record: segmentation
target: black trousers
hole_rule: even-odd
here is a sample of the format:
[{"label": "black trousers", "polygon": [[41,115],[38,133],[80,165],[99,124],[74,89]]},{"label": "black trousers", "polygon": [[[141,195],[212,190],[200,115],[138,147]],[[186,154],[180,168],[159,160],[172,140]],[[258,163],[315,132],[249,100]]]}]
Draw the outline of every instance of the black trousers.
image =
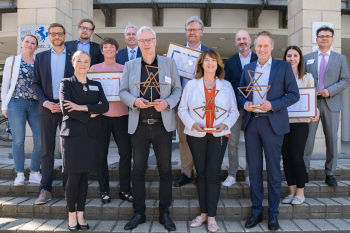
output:
[{"label": "black trousers", "polygon": [[75,212],[75,206],[77,203],[77,211],[84,211],[87,196],[88,186],[88,177],[89,173],[68,173],[68,178],[66,186],[66,196],[67,204],[69,212]]},{"label": "black trousers", "polygon": [[309,132],[309,123],[290,123],[290,133],[285,134],[283,142],[282,151],[283,163],[284,171],[288,186],[296,185],[298,189],[299,188],[304,188],[305,184],[306,174],[306,169],[304,161],[304,151]]},{"label": "black trousers", "polygon": [[145,182],[145,174],[146,172],[150,148],[150,144],[152,143],[157,161],[157,166],[160,178],[159,197],[159,211],[160,215],[169,214],[169,208],[172,202],[172,170],[171,166],[172,144],[172,136],[173,132],[167,132],[162,123],[156,123],[151,125],[139,122],[135,133],[131,135],[133,150],[133,169],[132,182],[134,202],[133,200],[134,213],[145,214],[146,207],[145,204],[146,195]]},{"label": "black trousers", "polygon": [[215,137],[211,134],[207,133],[205,137],[195,137],[187,135],[187,141],[191,151],[193,158],[197,174],[196,178],[199,203],[201,211],[201,213],[208,213],[208,217],[216,217],[216,212],[221,190],[221,183],[220,174],[224,156],[228,141],[228,138],[225,136],[219,137]]},{"label": "black trousers", "polygon": [[[61,128],[62,120],[62,113],[49,113],[45,115],[39,115],[39,120],[41,131],[42,150],[41,165],[41,172],[42,176],[41,183],[41,188],[50,192],[52,191],[53,174],[54,166],[54,156],[57,127]],[[63,186],[65,189],[67,178],[68,177],[66,173],[62,173],[63,177]]]},{"label": "black trousers", "polygon": [[101,192],[109,192],[109,181],[108,160],[107,160],[109,144],[111,132],[117,145],[120,158],[119,165],[120,192],[130,192],[131,166],[132,149],[131,144],[131,136],[128,132],[128,115],[123,116],[119,117],[109,117],[101,115],[102,134],[100,140],[100,148],[98,158],[98,163],[97,170],[98,180]]}]

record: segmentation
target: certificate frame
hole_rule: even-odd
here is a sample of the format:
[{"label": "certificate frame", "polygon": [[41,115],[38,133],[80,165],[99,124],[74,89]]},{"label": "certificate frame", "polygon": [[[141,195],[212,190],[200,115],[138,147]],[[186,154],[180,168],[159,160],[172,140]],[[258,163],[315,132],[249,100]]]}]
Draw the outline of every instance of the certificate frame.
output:
[{"label": "certificate frame", "polygon": [[[87,73],[87,77],[91,80],[100,82],[105,93],[106,97],[109,102],[117,101],[121,101],[119,95],[119,91],[121,83],[123,71],[116,71],[114,72],[89,72]],[[110,88],[115,88],[118,90],[116,91],[113,89],[113,92],[115,91],[115,93],[110,93],[108,91]],[[109,80],[118,81],[113,83],[112,82],[108,82]],[[114,86],[109,86],[109,85],[113,85]]]},{"label": "certificate frame", "polygon": [[[170,41],[168,45],[167,54],[166,52],[167,57],[174,59],[176,63],[180,77],[190,80],[192,80],[194,77],[196,71],[195,67],[199,56],[202,52],[171,42]],[[188,60],[188,63],[184,62]],[[182,59],[185,58],[187,59]]]},{"label": "certificate frame", "polygon": [[317,88],[315,87],[310,87],[306,88],[299,88],[300,98],[300,100],[296,103],[291,106],[288,107],[288,114],[289,118],[293,119],[294,118],[302,118],[315,117],[317,114]]}]

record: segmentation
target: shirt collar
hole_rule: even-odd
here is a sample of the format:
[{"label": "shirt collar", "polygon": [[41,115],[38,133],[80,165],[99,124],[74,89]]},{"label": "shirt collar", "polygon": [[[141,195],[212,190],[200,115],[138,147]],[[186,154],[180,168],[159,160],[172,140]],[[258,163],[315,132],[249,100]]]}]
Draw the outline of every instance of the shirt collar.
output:
[{"label": "shirt collar", "polygon": [[138,49],[138,47],[137,45],[134,49],[131,49],[131,48],[127,46],[127,50],[129,54],[131,51],[132,50],[134,50],[136,53]]},{"label": "shirt collar", "polygon": [[251,50],[247,57],[245,57],[240,53],[239,52],[239,57],[243,59],[248,58],[249,57],[250,59],[252,51]]},{"label": "shirt collar", "polygon": [[157,53],[155,57],[155,58],[152,62],[151,64],[147,64],[143,59],[143,58],[142,56],[142,60],[141,58],[143,64],[148,65],[153,65],[156,61],[157,63],[157,56],[158,58]]},{"label": "shirt collar", "polygon": [[[51,48],[51,53],[57,54],[53,48]],[[64,47],[64,49],[61,54],[65,54],[66,52],[66,47]]]},{"label": "shirt collar", "polygon": [[84,43],[80,41],[80,38],[79,38],[77,39],[78,43],[85,44],[91,43],[90,44],[92,43],[91,37],[89,41],[90,42]]},{"label": "shirt collar", "polygon": [[[266,65],[270,65],[271,67],[272,61],[272,56],[270,56],[269,60],[262,66],[265,67]],[[258,66],[262,67],[261,66],[259,63],[259,61],[257,61],[257,66]]]},{"label": "shirt collar", "polygon": [[[201,42],[199,45],[195,50],[200,51],[201,51]],[[190,48],[188,42],[187,43],[186,47]]]},{"label": "shirt collar", "polygon": [[[331,50],[332,49],[329,50],[326,52],[328,56],[330,56]],[[318,52],[318,56],[320,56],[320,55],[322,52],[321,53],[319,49]]]}]

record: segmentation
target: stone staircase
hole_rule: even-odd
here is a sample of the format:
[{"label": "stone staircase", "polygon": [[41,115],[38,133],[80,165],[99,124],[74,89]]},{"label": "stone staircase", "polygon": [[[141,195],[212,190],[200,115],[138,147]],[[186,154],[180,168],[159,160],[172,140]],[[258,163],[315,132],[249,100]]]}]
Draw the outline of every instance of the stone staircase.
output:
[{"label": "stone staircase", "polygon": [[[299,206],[281,204],[279,210],[280,232],[350,232],[350,165],[339,165],[335,175],[339,186],[335,188],[328,187],[324,182],[323,166],[313,165],[309,173],[310,183],[306,184],[305,190],[306,202]],[[54,179],[52,194],[53,198],[47,204],[37,206],[33,204],[40,191],[40,186],[26,183],[25,186],[13,187],[13,181],[16,176],[13,165],[3,164],[0,168],[0,233],[27,233],[31,232],[44,233],[55,233],[68,232],[67,225],[67,219],[68,213],[61,180],[62,175],[60,166],[55,166]],[[118,163],[109,165],[111,203],[102,204],[96,174],[92,173],[89,178],[89,186],[88,197],[85,211],[85,215],[92,232],[101,233],[136,232],[140,233],[167,232],[158,222],[159,213],[158,209],[159,179],[156,165],[149,165],[146,176],[147,209],[146,214],[148,221],[132,231],[124,231],[123,227],[133,214],[132,204],[117,198],[119,190]],[[242,166],[237,175],[238,182],[231,187],[222,187],[216,218],[221,232],[229,233],[244,232],[267,232],[267,216],[266,211],[268,207],[267,198],[265,198],[263,203],[264,209],[263,222],[252,229],[245,229],[244,224],[251,213],[251,203],[249,197],[249,187],[243,180],[245,174]],[[173,201],[170,209],[172,218],[176,224],[178,233],[207,232],[206,225],[196,228],[190,228],[190,221],[200,213],[195,182],[180,188],[173,188]],[[177,178],[180,174],[180,165],[173,165],[173,177]],[[287,184],[283,180],[282,185],[282,197],[289,194]],[[227,168],[223,164],[221,176],[224,181],[227,175]],[[267,181],[264,182],[265,196],[267,197]],[[27,178],[29,171],[27,164],[25,173]],[[266,181],[266,171],[264,167],[263,177]]]}]

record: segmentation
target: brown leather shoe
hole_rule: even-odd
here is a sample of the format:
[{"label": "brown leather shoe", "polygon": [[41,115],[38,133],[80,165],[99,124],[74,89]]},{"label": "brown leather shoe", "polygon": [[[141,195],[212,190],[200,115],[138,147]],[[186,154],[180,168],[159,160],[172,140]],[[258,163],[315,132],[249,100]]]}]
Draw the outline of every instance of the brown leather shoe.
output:
[{"label": "brown leather shoe", "polygon": [[49,191],[42,189],[38,198],[35,202],[35,205],[47,204],[46,203],[51,200],[51,193]]}]

